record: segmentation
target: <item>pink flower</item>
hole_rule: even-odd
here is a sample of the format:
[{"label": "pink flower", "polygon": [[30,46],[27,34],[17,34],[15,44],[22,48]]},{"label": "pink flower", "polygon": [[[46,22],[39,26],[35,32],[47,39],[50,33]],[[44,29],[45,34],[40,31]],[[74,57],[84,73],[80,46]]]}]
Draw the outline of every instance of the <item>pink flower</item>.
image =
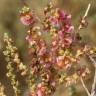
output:
[{"label": "pink flower", "polygon": [[45,96],[44,93],[45,95],[45,90],[44,83],[39,83],[37,86],[37,93],[36,91],[37,95],[38,96]]},{"label": "pink flower", "polygon": [[40,55],[40,56],[45,54],[46,52],[46,47],[42,47],[39,51],[38,55]]},{"label": "pink flower", "polygon": [[26,35],[26,39],[29,43],[30,42],[32,41],[32,37],[28,35],[27,37]]},{"label": "pink flower", "polygon": [[43,96],[42,93],[42,91],[40,90],[37,91],[37,96]]},{"label": "pink flower", "polygon": [[62,40],[63,42],[64,38],[64,30],[59,30],[58,33],[60,40]]},{"label": "pink flower", "polygon": [[71,37],[67,37],[64,39],[64,43],[65,47],[71,46],[70,45],[72,42],[72,38]]},{"label": "pink flower", "polygon": [[56,25],[58,24],[58,19],[53,16],[50,16],[50,22],[51,22]]},{"label": "pink flower", "polygon": [[66,14],[64,11],[59,9],[58,11],[60,18],[64,19]]},{"label": "pink flower", "polygon": [[22,15],[21,14],[20,20],[22,23],[23,24],[27,26],[33,24],[34,23],[34,19],[32,13],[30,11],[29,13]]},{"label": "pink flower", "polygon": [[68,29],[67,33],[73,32],[74,30],[74,26],[70,26]]}]

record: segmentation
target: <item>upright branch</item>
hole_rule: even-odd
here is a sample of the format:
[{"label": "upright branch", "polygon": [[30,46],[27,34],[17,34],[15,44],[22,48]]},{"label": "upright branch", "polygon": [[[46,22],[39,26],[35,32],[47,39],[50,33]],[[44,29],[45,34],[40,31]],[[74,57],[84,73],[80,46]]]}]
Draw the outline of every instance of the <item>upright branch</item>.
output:
[{"label": "upright branch", "polygon": [[92,96],[91,95],[89,91],[84,82],[83,78],[81,77],[80,79],[83,87],[84,87],[85,90],[88,96]]},{"label": "upright branch", "polygon": [[87,23],[86,20],[86,16],[87,18],[91,5],[91,3],[89,3],[84,15],[81,19],[80,24],[78,28],[78,30],[79,30],[84,27],[86,27]]}]

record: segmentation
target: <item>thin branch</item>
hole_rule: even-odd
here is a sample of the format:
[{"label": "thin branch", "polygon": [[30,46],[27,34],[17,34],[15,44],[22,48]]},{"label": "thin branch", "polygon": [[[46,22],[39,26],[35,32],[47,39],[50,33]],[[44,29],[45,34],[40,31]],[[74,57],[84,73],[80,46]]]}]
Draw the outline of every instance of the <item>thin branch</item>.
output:
[{"label": "thin branch", "polygon": [[91,94],[93,96],[95,95],[93,94],[96,94],[95,90],[96,84],[96,61],[91,57],[93,56],[88,55],[93,64],[95,68],[94,80],[92,85]]},{"label": "thin branch", "polygon": [[92,96],[91,95],[84,82],[82,77],[80,77],[80,80],[83,86],[83,87],[85,90],[88,96]]},{"label": "thin branch", "polygon": [[91,3],[89,3],[85,13],[83,17],[84,18],[87,16],[91,6]]},{"label": "thin branch", "polygon": [[[86,20],[85,19],[88,15],[88,13],[91,7],[91,3],[89,3],[84,15],[82,18],[82,20]],[[75,32],[76,32],[75,36],[73,37],[76,37],[76,34],[79,33],[80,29],[82,28],[82,24],[80,22],[80,24]],[[74,39],[75,41],[75,38]]]},{"label": "thin branch", "polygon": [[96,81],[96,68],[95,71],[94,80],[92,85],[91,96],[95,96],[96,92],[95,93]]},{"label": "thin branch", "polygon": [[93,63],[93,65],[95,68],[96,70],[96,62],[93,58],[92,56],[88,55],[90,59]]},{"label": "thin branch", "polygon": [[[84,15],[83,18],[84,20],[86,18],[90,9],[91,5],[91,3],[89,3]],[[81,23],[78,28],[79,31],[82,27]]]}]

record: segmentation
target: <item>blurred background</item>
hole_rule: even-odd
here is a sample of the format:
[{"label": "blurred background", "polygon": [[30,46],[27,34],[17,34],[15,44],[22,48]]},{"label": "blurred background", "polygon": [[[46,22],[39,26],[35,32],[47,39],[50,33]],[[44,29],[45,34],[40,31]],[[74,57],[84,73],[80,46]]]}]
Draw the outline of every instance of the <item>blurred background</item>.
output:
[{"label": "blurred background", "polygon": [[[5,87],[5,91],[7,95],[8,96],[13,96],[13,91],[9,81],[7,77],[6,79],[6,71],[7,73],[6,67],[7,63],[6,63],[3,55],[2,52],[4,49],[3,39],[3,35],[6,31],[14,41],[14,45],[18,46],[17,47],[22,61],[26,64],[28,63],[28,56],[26,55],[27,53],[27,47],[25,39],[26,33],[27,28],[21,24],[20,20],[19,19],[19,10],[21,9],[22,5],[22,0],[0,0],[0,80]],[[77,29],[77,25],[78,27],[80,17],[83,15],[86,9],[89,2],[93,3],[92,4],[90,11],[88,15],[88,28],[81,30],[81,34],[86,42],[90,44],[96,45],[96,0],[52,0],[53,3],[58,7],[67,11],[67,12],[72,14],[72,18],[73,24]],[[43,10],[46,5],[50,0],[25,0],[33,10],[35,10],[36,14],[42,19],[43,15]],[[59,87],[54,95],[55,96],[68,96],[68,92],[67,91],[64,87],[64,85],[63,85]],[[81,96],[81,94],[83,94],[82,96],[87,96],[83,89],[82,85],[79,84],[75,87],[78,89],[77,92],[77,96]],[[27,89],[26,90],[26,85],[24,81],[24,78],[21,78],[19,75],[18,77],[21,83],[22,89],[23,94]],[[90,89],[90,83],[92,83],[91,77],[93,77],[93,74],[91,74],[90,79],[89,77],[86,81],[86,83]],[[86,64],[91,63],[84,60],[81,61]],[[90,69],[92,70],[93,68],[91,67]],[[94,73],[93,71],[92,73]]]}]

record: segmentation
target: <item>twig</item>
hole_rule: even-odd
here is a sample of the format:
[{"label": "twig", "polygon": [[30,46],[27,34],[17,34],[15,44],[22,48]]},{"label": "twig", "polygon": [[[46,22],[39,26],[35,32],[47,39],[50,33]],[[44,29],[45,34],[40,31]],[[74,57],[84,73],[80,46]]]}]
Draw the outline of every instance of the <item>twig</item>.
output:
[{"label": "twig", "polygon": [[96,96],[95,88],[96,84],[96,68],[95,71],[94,80],[92,85],[91,96]]},{"label": "twig", "polygon": [[93,56],[88,55],[90,59],[93,63],[93,65],[95,68],[96,70],[96,61],[91,57]]},{"label": "twig", "polygon": [[[91,5],[91,3],[89,3],[84,15],[83,18],[84,20],[86,18],[90,9]],[[81,23],[78,28],[79,31],[82,27]]]},{"label": "twig", "polygon": [[86,11],[83,17],[84,18],[87,16],[91,6],[91,3],[89,3]]},{"label": "twig", "polygon": [[91,95],[84,82],[82,77],[80,77],[80,80],[83,86],[83,87],[85,90],[88,96],[92,96]]},{"label": "twig", "polygon": [[[82,18],[82,21],[80,21],[85,23],[86,22],[85,19],[87,16],[91,6],[91,3],[89,3],[84,15]],[[80,24],[75,32],[76,32],[74,38],[75,36],[74,41],[76,38],[77,32],[78,34],[80,30],[83,26],[81,22]]]}]

